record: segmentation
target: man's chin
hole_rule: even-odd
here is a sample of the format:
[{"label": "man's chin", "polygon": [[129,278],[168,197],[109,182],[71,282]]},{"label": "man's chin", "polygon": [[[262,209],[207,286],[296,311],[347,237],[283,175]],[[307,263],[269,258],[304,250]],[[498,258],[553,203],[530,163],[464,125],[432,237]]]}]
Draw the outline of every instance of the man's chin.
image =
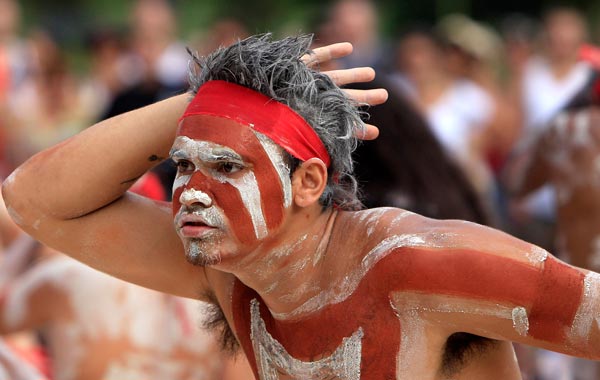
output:
[{"label": "man's chin", "polygon": [[217,252],[212,254],[206,251],[209,251],[201,247],[202,244],[198,242],[190,242],[186,247],[186,258],[188,262],[194,265],[203,266],[210,266],[215,265],[221,262],[221,255]]},{"label": "man's chin", "polygon": [[219,264],[221,262],[221,258],[219,254],[212,256],[203,255],[199,256],[186,255],[186,258],[188,262],[194,265],[199,266],[211,266]]}]

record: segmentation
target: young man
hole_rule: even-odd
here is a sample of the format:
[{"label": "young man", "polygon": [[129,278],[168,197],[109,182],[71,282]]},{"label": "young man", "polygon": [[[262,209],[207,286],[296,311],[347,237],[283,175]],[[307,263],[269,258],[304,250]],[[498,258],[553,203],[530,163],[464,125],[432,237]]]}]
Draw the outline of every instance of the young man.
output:
[{"label": "young man", "polygon": [[[359,208],[350,157],[361,122],[353,105],[328,77],[307,68],[298,57],[309,51],[310,37],[271,41],[269,36],[252,37],[203,59],[192,78],[193,100],[179,96],[104,122],[29,160],[3,184],[4,195],[14,219],[27,231],[48,244],[92,266],[127,280],[170,293],[214,301],[249,359],[258,379],[519,379],[519,373],[510,340],[586,357],[600,358],[600,339],[596,318],[600,315],[598,275],[563,264],[541,249],[497,231],[466,222],[433,220],[399,209],[352,210]],[[172,208],[126,193],[130,183],[169,153],[178,165]],[[379,92],[360,93],[378,98]]]}]

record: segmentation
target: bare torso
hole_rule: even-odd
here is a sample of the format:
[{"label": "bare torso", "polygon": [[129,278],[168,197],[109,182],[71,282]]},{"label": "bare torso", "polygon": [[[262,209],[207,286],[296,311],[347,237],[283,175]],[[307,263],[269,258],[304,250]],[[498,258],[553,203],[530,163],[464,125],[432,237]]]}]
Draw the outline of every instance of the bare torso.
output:
[{"label": "bare torso", "polygon": [[[307,295],[292,312],[283,314],[271,313],[259,294],[238,280],[218,272],[208,271],[210,281],[218,290],[216,295],[256,373],[261,379],[429,379],[434,380],[521,379],[511,342],[501,340],[513,334],[527,334],[527,310],[532,305],[518,306],[520,279],[513,284],[486,286],[479,283],[487,277],[501,277],[502,271],[484,270],[486,265],[498,261],[504,271],[509,265],[522,266],[524,271],[536,272],[545,257],[542,252],[532,252],[529,258],[504,257],[499,253],[506,248],[498,244],[484,252],[475,251],[477,242],[458,238],[460,230],[427,228],[428,219],[398,209],[377,209],[353,213],[339,213],[330,240],[338,249],[328,249],[323,258],[308,254],[307,266],[319,261],[334,268],[328,288],[307,287],[303,290]],[[505,336],[489,333],[497,327],[481,327],[481,323],[470,324],[481,316],[511,332]]]}]

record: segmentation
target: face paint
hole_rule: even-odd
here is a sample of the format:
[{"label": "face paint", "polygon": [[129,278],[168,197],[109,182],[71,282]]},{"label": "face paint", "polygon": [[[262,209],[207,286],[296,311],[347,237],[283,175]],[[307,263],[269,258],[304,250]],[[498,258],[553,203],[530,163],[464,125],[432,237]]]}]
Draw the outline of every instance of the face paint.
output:
[{"label": "face paint", "polygon": [[[231,248],[240,244],[250,246],[265,238],[283,222],[284,208],[291,203],[291,183],[289,179],[289,170],[283,161],[282,155],[266,138],[258,136],[253,130],[232,120],[204,115],[197,115],[184,118],[171,152],[180,169],[174,184],[173,210],[176,216],[176,226],[185,244],[192,248],[197,248],[195,252],[188,252],[188,257],[192,256],[197,257],[203,249],[209,249],[213,256],[220,254],[218,245]],[[205,236],[195,236],[185,233],[187,226],[191,232],[194,214],[200,214],[202,210],[220,210],[211,212],[219,216],[220,222],[212,231],[205,230],[206,237],[212,234],[214,238],[201,240]],[[196,223],[199,225],[208,222],[199,217]]]}]

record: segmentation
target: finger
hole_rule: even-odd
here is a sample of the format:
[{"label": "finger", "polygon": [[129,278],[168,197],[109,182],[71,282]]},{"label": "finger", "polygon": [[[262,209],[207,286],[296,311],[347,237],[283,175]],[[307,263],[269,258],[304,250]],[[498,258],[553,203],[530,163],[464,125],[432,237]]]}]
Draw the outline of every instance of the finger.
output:
[{"label": "finger", "polygon": [[300,58],[307,66],[312,67],[317,65],[321,63],[327,62],[333,59],[340,58],[348,55],[352,53],[353,48],[351,43],[346,42],[341,43],[337,43],[314,49],[311,54],[306,54]]},{"label": "finger", "polygon": [[337,70],[327,71],[323,73],[329,76],[336,85],[341,86],[346,84],[362,82],[367,82],[372,81],[375,77],[375,72],[372,68],[368,67],[360,67],[362,68],[357,68],[341,70]]},{"label": "finger", "polygon": [[360,104],[376,105],[384,103],[387,100],[388,96],[387,90],[383,89],[360,90],[348,89],[344,89],[344,91],[348,97],[352,99],[356,102]]},{"label": "finger", "polygon": [[365,124],[365,128],[364,131],[357,132],[356,136],[358,139],[365,140],[373,140],[377,138],[379,134],[379,130],[376,126],[369,124]]}]

